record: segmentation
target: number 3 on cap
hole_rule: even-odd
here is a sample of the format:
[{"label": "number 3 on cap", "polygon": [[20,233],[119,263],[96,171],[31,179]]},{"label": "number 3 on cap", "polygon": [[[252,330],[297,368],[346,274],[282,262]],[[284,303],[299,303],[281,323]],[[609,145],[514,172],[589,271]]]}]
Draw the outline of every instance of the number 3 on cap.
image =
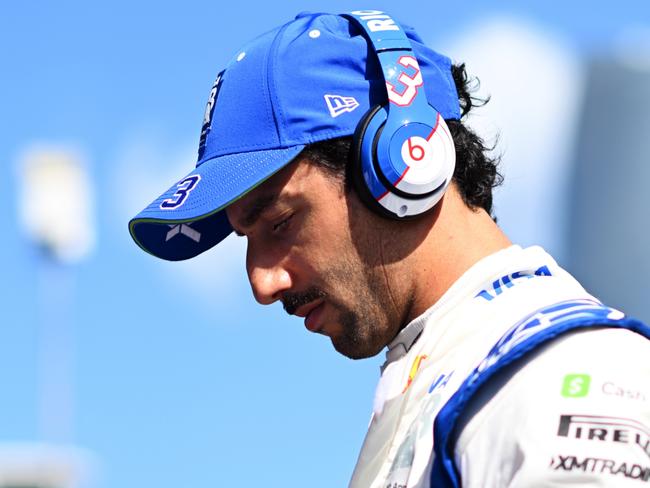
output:
[{"label": "number 3 on cap", "polygon": [[174,209],[180,207],[186,200],[190,193],[196,186],[201,179],[200,175],[192,175],[179,182],[177,185],[178,190],[171,196],[174,198],[169,198],[162,201],[160,205],[160,209],[167,210]]},{"label": "number 3 on cap", "polygon": [[402,72],[398,77],[398,81],[406,87],[402,93],[398,93],[390,82],[386,82],[389,101],[399,106],[409,106],[417,94],[418,88],[423,85],[423,79],[416,59],[412,56],[405,55],[400,57],[398,61],[399,64],[406,68],[413,68],[416,72],[410,77],[406,72]]}]

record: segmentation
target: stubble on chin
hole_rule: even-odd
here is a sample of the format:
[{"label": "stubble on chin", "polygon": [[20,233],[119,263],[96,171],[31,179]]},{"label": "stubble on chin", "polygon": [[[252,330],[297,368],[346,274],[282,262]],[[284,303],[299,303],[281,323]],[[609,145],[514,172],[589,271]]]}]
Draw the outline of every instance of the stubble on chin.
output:
[{"label": "stubble on chin", "polygon": [[351,359],[363,359],[375,356],[388,344],[381,331],[384,329],[379,322],[383,317],[380,318],[377,313],[373,313],[366,307],[359,307],[362,309],[355,311],[347,310],[342,312],[339,318],[341,329],[341,333],[335,336],[331,337],[332,343],[337,352]]},{"label": "stubble on chin", "polygon": [[339,326],[337,333],[330,337],[335,350],[341,354],[351,359],[362,359],[372,357],[381,352],[394,336],[393,329],[399,330],[399,324],[394,324],[386,308],[389,298],[380,275],[376,269],[362,267],[357,262],[355,266],[349,266],[346,273],[337,273],[337,280],[340,297],[328,296],[328,301],[339,313],[337,320]]}]

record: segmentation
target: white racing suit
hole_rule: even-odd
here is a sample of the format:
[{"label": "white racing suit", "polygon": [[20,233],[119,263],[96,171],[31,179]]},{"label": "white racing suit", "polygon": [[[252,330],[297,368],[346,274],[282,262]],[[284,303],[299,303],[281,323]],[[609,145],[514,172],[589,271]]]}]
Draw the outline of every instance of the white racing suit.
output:
[{"label": "white racing suit", "polygon": [[523,248],[513,246],[475,263],[433,306],[403,329],[389,347],[375,398],[371,422],[349,487],[354,488],[462,488],[584,487],[650,487],[650,340],[650,328],[596,301],[540,247]]}]

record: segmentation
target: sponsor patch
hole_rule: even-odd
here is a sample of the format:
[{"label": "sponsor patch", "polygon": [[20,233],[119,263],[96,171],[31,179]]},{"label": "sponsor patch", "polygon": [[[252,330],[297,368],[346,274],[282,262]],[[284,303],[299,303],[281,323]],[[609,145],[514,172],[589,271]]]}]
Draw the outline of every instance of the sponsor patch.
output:
[{"label": "sponsor patch", "polygon": [[440,374],[434,381],[429,388],[428,393],[431,393],[436,390],[444,388],[448,383],[452,376],[454,372],[453,370],[448,374]]},{"label": "sponsor patch", "polygon": [[478,292],[475,296],[475,298],[481,297],[487,301],[491,301],[507,289],[512,287],[519,282],[538,276],[552,276],[552,274],[547,266],[542,266],[535,270],[524,270],[503,276],[492,283],[491,286]]},{"label": "sponsor patch", "polygon": [[588,374],[567,374],[564,378],[562,385],[561,394],[563,397],[572,398],[578,398],[588,396],[591,378]]},{"label": "sponsor patch", "polygon": [[427,359],[427,355],[418,355],[415,359],[411,367],[407,381],[407,382],[402,392],[402,394],[406,392],[412,383],[418,371],[423,360]]},{"label": "sponsor patch", "polygon": [[635,388],[630,388],[629,385],[621,385],[613,381],[606,381],[602,384],[601,389],[602,393],[607,396],[613,396],[632,400],[636,400],[644,402],[647,400],[645,393]]},{"label": "sponsor patch", "polygon": [[560,415],[557,436],[588,441],[636,445],[650,458],[650,430],[642,423],[629,418],[570,414],[572,415]]},{"label": "sponsor patch", "polygon": [[558,455],[553,457],[549,467],[555,471],[576,471],[588,473],[606,474],[628,478],[635,479],[646,482],[650,479],[650,467],[644,466],[638,464],[616,461],[618,460],[590,457],[583,457],[571,455]]}]

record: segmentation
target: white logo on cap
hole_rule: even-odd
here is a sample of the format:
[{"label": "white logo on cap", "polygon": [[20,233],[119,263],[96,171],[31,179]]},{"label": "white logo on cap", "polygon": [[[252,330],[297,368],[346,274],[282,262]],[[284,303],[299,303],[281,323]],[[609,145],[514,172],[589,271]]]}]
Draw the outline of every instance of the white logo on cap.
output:
[{"label": "white logo on cap", "polygon": [[165,241],[168,241],[177,235],[184,235],[188,237],[198,243],[201,237],[201,233],[190,227],[190,224],[179,224],[175,225],[169,225],[170,229],[167,233]]},{"label": "white logo on cap", "polygon": [[331,116],[336,117],[346,112],[351,112],[356,109],[359,105],[358,101],[353,97],[348,97],[336,95],[332,95],[326,94],[324,97]]}]

